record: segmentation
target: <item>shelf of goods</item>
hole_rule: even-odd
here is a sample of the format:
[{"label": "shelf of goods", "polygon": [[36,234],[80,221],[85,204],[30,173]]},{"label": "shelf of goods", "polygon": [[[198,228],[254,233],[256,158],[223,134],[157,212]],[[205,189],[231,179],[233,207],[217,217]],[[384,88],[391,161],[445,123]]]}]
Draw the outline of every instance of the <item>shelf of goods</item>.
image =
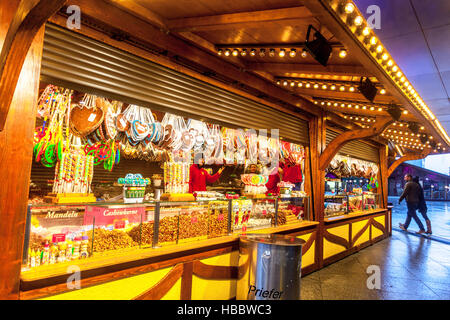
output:
[{"label": "shelf of goods", "polygon": [[251,230],[275,227],[306,221],[309,214],[308,197],[298,198],[235,199],[203,201],[179,202],[145,202],[141,204],[106,203],[56,205],[52,204],[29,205],[28,212],[22,274],[44,270],[56,264],[68,264],[91,257],[124,255],[129,252],[149,248],[156,249],[160,247],[232,235]]},{"label": "shelf of goods", "polygon": [[366,192],[359,194],[349,194],[341,195],[325,194],[324,201],[324,213],[325,217],[331,217],[345,215],[351,213],[366,213],[375,210],[380,209],[380,200],[381,195],[379,194]]}]

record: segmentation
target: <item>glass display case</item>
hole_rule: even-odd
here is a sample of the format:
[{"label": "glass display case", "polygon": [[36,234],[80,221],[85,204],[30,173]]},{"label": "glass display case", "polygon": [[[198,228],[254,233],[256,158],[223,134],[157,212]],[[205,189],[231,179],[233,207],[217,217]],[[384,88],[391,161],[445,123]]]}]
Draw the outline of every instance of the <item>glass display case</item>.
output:
[{"label": "glass display case", "polygon": [[309,209],[310,205],[309,201],[309,197],[298,197],[296,198],[282,198],[278,199],[277,217],[276,226],[280,225],[296,223],[300,221],[309,220]]},{"label": "glass display case", "polygon": [[325,194],[324,201],[324,216],[327,217],[343,215],[348,213],[348,196],[346,195],[341,195]]},{"label": "glass display case", "polygon": [[294,223],[309,219],[309,197],[287,198],[269,198],[258,199],[236,199],[182,202],[145,202],[141,204],[105,203],[55,205],[51,204],[29,205],[28,211],[23,260],[23,267],[25,271],[44,265],[67,262],[80,259],[118,254],[144,248],[152,248],[229,235],[247,231]]},{"label": "glass display case", "polygon": [[361,211],[363,207],[362,202],[363,204],[363,195],[361,194],[348,194],[348,212],[350,212]]},{"label": "glass display case", "polygon": [[378,209],[380,209],[380,207],[381,195],[379,194],[367,192],[364,192],[363,195],[363,206],[362,210],[365,211],[370,211]]}]

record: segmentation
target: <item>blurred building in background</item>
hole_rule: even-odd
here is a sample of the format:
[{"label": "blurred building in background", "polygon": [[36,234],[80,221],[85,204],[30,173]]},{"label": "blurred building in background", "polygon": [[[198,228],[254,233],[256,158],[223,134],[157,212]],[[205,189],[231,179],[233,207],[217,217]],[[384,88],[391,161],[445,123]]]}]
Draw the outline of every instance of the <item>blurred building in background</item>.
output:
[{"label": "blurred building in background", "polygon": [[404,174],[410,174],[414,177],[419,175],[419,182],[424,187],[425,200],[445,200],[450,201],[450,175],[445,174],[430,170],[410,163],[414,161],[409,161],[399,165],[389,178],[388,182],[389,192],[389,196],[400,196],[403,190],[405,184],[404,179]]}]

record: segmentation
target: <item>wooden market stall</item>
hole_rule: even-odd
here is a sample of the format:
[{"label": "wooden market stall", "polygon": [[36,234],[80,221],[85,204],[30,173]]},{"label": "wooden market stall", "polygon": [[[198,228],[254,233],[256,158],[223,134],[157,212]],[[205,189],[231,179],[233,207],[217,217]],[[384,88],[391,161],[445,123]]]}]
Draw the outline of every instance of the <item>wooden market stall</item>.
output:
[{"label": "wooden market stall", "polygon": [[[239,234],[249,232],[288,234],[304,239],[302,273],[308,274],[391,235],[391,213],[387,206],[387,181],[389,174],[401,161],[440,151],[450,143],[422,101],[350,0],[285,0],[238,2],[199,0],[186,6],[177,1],[155,1],[75,0],[70,2],[81,9],[81,28],[69,30],[67,21],[74,18],[64,1],[42,0],[33,2],[16,0],[0,3],[6,22],[0,26],[0,38],[3,42],[0,64],[0,172],[6,182],[0,186],[0,241],[5,263],[0,264],[1,298],[22,299],[114,299],[230,299],[235,297],[238,262]],[[266,197],[248,187],[241,193],[249,198],[209,200],[177,197],[179,204],[151,198],[141,204],[126,204],[116,201],[91,203],[92,197],[106,199],[126,173],[141,173],[143,178],[164,175],[163,183],[168,185],[165,163],[171,163],[167,151],[173,143],[165,133],[146,142],[119,130],[118,115],[130,116],[126,109],[145,116],[128,120],[145,126],[143,119],[151,119],[153,133],[160,122],[191,119],[222,132],[238,132],[239,128],[250,130],[279,129],[281,161],[287,161],[286,154],[299,154],[302,180],[296,198]],[[89,194],[89,200],[80,203],[46,204],[41,201],[48,192],[53,202],[66,186],[56,184],[63,153],[69,150],[70,135],[82,139],[86,164],[94,145],[110,146],[111,154],[92,174],[85,170],[90,181],[81,194]],[[111,106],[111,127],[107,123],[107,111],[97,126],[97,134],[81,134],[70,114],[72,100],[80,110],[94,101]],[[208,192],[244,189],[233,182],[246,168],[221,156],[227,166],[222,179]],[[81,242],[75,254],[90,256],[73,262],[74,258],[57,260],[67,248],[65,238],[76,224],[86,238],[69,240],[71,246]],[[252,218],[270,221],[259,225],[239,224],[244,203],[255,205],[265,202],[261,215]],[[36,253],[34,245],[43,243],[38,233],[55,228],[48,242],[64,242],[64,248],[55,244],[55,263],[43,263],[44,254],[52,254],[53,246],[48,243]],[[127,234],[120,238],[125,244],[119,249],[99,240],[114,229],[127,229]],[[128,216],[126,221],[107,220],[99,229],[99,216],[107,210]],[[47,107],[61,121],[52,138],[48,138],[52,121],[45,116]],[[58,139],[54,151],[41,155],[41,139]],[[187,217],[191,226],[203,221],[206,229],[196,234],[180,222]],[[175,218],[175,236],[165,238],[168,233],[166,216]],[[74,271],[81,271],[81,290],[70,285]],[[63,98],[51,108],[47,102],[55,93]],[[181,188],[165,194],[187,194],[185,180]],[[121,140],[116,142],[108,130],[122,132]],[[403,156],[389,167],[388,156]],[[88,123],[97,119],[89,107]],[[240,149],[248,151],[250,143],[246,141]],[[224,228],[218,233],[210,227],[218,225]],[[366,92],[376,88],[375,97]],[[64,222],[48,222],[55,217]]]}]

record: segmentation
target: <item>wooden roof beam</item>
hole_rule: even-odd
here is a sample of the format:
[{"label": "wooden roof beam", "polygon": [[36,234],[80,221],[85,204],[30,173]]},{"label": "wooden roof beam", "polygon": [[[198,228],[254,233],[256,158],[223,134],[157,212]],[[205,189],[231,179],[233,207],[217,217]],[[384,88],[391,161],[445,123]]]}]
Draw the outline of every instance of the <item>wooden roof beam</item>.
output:
[{"label": "wooden roof beam", "polygon": [[266,71],[272,73],[311,73],[328,75],[330,74],[337,75],[360,76],[372,76],[363,66],[357,65],[331,65],[323,66],[317,63],[313,64],[289,63],[269,63],[247,62],[246,65],[246,69],[250,71]]},{"label": "wooden roof beam", "polygon": [[319,158],[319,170],[325,170],[333,158],[342,147],[344,145],[349,142],[353,140],[359,139],[370,138],[379,135],[388,126],[395,121],[389,117],[384,117],[378,119],[377,123],[371,127],[367,129],[358,129],[344,132],[337,137],[328,144],[326,148],[322,153]]},{"label": "wooden roof beam", "polygon": [[401,157],[393,162],[389,167],[387,173],[388,178],[395,170],[399,165],[406,161],[423,159],[431,153],[431,148],[426,148],[420,153],[407,153],[405,154]]},{"label": "wooden roof beam", "polygon": [[[235,13],[200,17],[184,18],[168,20],[168,26],[171,32],[183,32],[187,31],[191,32],[224,30],[233,29],[244,26],[247,27],[251,27],[256,25],[263,27],[265,23],[275,21],[312,19],[313,17],[307,8],[302,6],[298,7],[248,12]],[[310,24],[309,20],[306,24]]]}]

